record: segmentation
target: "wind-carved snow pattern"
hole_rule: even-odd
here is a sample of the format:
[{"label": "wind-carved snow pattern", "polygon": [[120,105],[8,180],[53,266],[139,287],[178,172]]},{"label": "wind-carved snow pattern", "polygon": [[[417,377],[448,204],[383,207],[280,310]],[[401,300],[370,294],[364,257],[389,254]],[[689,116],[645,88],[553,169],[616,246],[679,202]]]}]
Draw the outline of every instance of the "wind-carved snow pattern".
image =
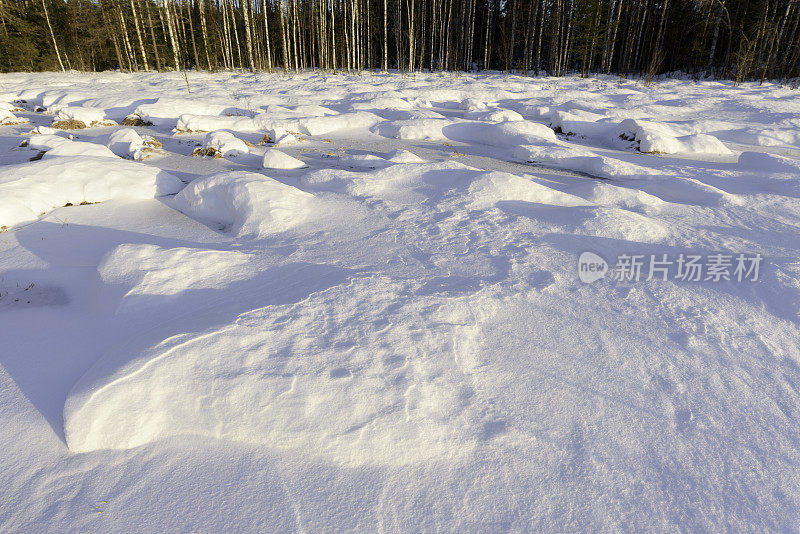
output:
[{"label": "wind-carved snow pattern", "polygon": [[242,314],[230,325],[195,334],[179,335],[157,344],[104,382],[72,392],[65,409],[65,432],[70,449],[77,452],[108,448],[129,448],[173,435],[192,434],[298,450],[342,464],[400,464],[468,454],[480,436],[482,420],[474,404],[475,391],[470,380],[478,331],[468,301],[444,306],[432,299],[407,299],[408,287],[383,277],[367,277],[317,293],[298,304],[266,307]]}]

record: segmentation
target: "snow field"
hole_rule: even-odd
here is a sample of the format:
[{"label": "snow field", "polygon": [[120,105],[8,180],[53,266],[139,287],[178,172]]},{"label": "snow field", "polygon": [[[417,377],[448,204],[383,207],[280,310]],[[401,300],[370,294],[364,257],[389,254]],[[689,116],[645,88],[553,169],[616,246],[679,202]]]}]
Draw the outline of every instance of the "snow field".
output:
[{"label": "snow field", "polygon": [[[0,526],[8,530],[129,530],[153,515],[178,530],[262,527],[271,530],[585,530],[790,530],[799,512],[800,314],[798,140],[800,106],[796,92],[782,87],[662,81],[652,86],[616,79],[362,75],[358,77],[188,73],[193,93],[187,96],[182,75],[69,74],[4,76],[18,115],[32,123],[0,127],[0,335],[11,349],[0,353],[0,420],[6,429]],[[575,263],[585,250],[612,262],[621,254],[657,255],[761,253],[765,264],[757,282],[579,281]],[[96,114],[130,126],[96,126],[68,133],[49,129],[50,115],[67,109],[74,117]],[[225,158],[191,158],[196,148],[216,148]],[[151,137],[164,143],[157,156],[143,159]]]}]

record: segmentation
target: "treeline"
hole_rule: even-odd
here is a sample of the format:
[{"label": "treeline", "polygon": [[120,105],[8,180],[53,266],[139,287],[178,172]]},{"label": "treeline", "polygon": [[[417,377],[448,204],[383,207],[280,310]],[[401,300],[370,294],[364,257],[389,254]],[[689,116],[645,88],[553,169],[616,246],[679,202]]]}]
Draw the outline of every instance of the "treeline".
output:
[{"label": "treeline", "polygon": [[800,0],[0,0],[0,71],[75,70],[95,71],[119,68],[124,71],[200,69],[212,71],[226,69],[294,71],[312,69],[353,72],[375,69],[471,71],[492,69],[534,74],[605,73],[650,77],[670,71],[737,79],[798,79],[800,75]]}]

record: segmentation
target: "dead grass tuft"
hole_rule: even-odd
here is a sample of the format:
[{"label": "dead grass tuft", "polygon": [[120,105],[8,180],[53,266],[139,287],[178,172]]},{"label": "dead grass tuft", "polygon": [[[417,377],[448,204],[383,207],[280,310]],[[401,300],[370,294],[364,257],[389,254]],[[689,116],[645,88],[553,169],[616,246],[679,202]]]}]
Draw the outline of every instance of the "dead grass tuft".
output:
[{"label": "dead grass tuft", "polygon": [[162,143],[156,139],[150,136],[145,136],[144,139],[144,145],[152,149],[159,149],[163,147]]},{"label": "dead grass tuft", "polygon": [[137,115],[130,115],[124,119],[122,123],[123,126],[152,126],[152,123],[143,119]]},{"label": "dead grass tuft", "polygon": [[205,148],[198,148],[194,150],[191,154],[192,157],[211,157],[215,159],[218,159],[223,157],[222,153],[213,147],[207,147]]},{"label": "dead grass tuft", "polygon": [[86,128],[86,124],[82,121],[74,119],[69,120],[54,121],[51,126],[52,127],[57,129],[68,130],[73,130],[82,129]]}]

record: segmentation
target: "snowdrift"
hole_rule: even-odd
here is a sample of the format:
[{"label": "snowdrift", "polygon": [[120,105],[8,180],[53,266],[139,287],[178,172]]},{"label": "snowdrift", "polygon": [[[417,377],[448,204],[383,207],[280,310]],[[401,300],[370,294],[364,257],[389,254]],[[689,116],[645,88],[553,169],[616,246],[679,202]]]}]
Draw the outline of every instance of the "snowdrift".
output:
[{"label": "snowdrift", "polygon": [[218,174],[197,180],[189,184],[173,201],[173,206],[184,213],[220,230],[240,236],[259,237],[289,229],[306,221],[319,206],[317,199],[312,195],[263,175],[251,172],[238,171]]},{"label": "snowdrift", "polygon": [[268,149],[265,153],[262,162],[262,167],[266,169],[299,169],[307,166],[304,162],[285,153],[275,149]]},{"label": "snowdrift", "polygon": [[626,119],[617,126],[617,135],[624,139],[634,141],[641,152],[673,154],[704,154],[731,155],[732,153],[718,138],[705,134],[678,135],[673,129],[666,125],[642,120]]},{"label": "snowdrift", "polygon": [[[177,193],[184,185],[179,179],[162,170],[117,158],[109,150],[110,157],[62,155],[35,162],[0,167],[0,225],[9,227],[34,220],[52,210],[67,204],[95,203],[117,198],[144,199]],[[59,150],[62,146],[71,147],[78,143],[67,142],[54,148],[51,152]],[[93,145],[107,151],[106,147]]]},{"label": "snowdrift", "polygon": [[[450,323],[447,308],[438,314],[440,321],[429,323],[419,317],[426,304],[402,299],[403,286],[383,277],[370,277],[330,288],[296,304],[276,305],[242,314],[234,323],[202,332],[176,336],[143,351],[115,373],[101,367],[87,374],[69,395],[64,409],[65,435],[71,452],[130,448],[171,436],[187,434],[297,450],[306,456],[344,465],[401,465],[442,458],[453,459],[470,453],[481,434],[482,423],[470,403],[472,385],[453,360],[457,349],[459,360],[467,359],[475,329]],[[390,365],[393,355],[405,349],[417,354],[404,371]],[[281,317],[291,317],[292,328],[286,328]],[[342,352],[343,343],[353,348]]]}]

